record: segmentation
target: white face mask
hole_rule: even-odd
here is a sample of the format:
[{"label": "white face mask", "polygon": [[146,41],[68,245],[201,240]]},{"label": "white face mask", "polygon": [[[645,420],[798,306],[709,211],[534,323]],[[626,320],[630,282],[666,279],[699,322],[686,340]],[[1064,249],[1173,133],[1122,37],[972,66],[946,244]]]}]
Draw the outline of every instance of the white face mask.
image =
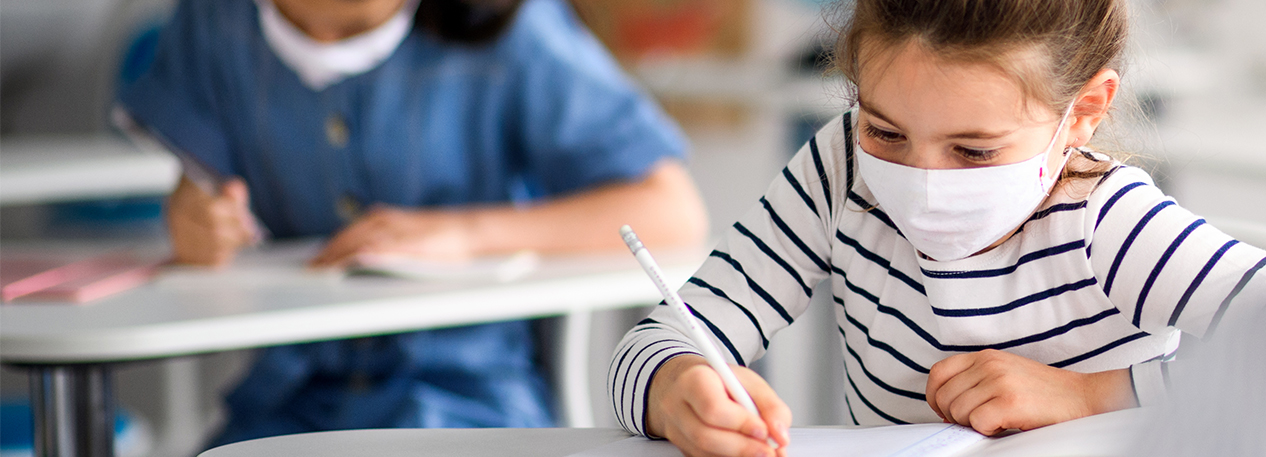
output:
[{"label": "white face mask", "polygon": [[910,243],[921,252],[939,262],[963,259],[984,249],[1012,231],[1025,221],[1049,194],[1070,155],[1066,149],[1064,159],[1056,169],[1048,169],[1048,157],[1071,111],[1071,106],[1065,111],[1053,138],[1043,152],[1025,161],[1001,166],[961,169],[921,169],[884,161],[864,151],[857,142],[860,175],[874,195],[880,209],[886,212]]}]

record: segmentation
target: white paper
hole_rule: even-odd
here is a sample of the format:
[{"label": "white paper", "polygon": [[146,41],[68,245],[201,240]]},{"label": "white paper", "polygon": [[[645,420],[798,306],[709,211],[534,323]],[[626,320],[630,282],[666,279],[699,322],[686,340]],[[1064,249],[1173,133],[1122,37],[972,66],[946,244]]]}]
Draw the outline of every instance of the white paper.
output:
[{"label": "white paper", "polygon": [[1091,416],[1013,434],[999,438],[993,438],[970,449],[965,453],[975,457],[1003,457],[1016,456],[1037,457],[1060,456],[1097,457],[1110,457],[1126,455],[1134,441],[1145,432],[1144,427],[1150,411],[1146,408],[1133,408],[1124,410]]},{"label": "white paper", "polygon": [[321,249],[321,240],[289,240],[270,243],[258,248],[249,248],[241,251],[238,257],[226,268],[216,268],[195,266],[170,265],[163,268],[153,283],[156,287],[185,290],[218,290],[226,288],[265,288],[283,286],[317,286],[340,283],[345,273],[338,269],[312,269],[307,267],[307,262]]},{"label": "white paper", "polygon": [[[836,428],[794,428],[790,430],[791,443],[788,449],[788,456],[813,456],[824,455],[846,457],[904,457],[908,456],[941,457],[951,456],[985,438],[968,428],[955,425],[937,424],[915,424],[879,427],[846,429]],[[679,457],[683,454],[668,441],[654,441],[641,437],[633,437],[572,455],[578,457],[631,456],[638,457]]]},{"label": "white paper", "polygon": [[349,273],[371,273],[422,281],[491,280],[506,282],[518,279],[537,269],[541,263],[540,256],[530,251],[523,251],[512,255],[502,256],[482,257],[465,262],[447,262],[423,260],[404,256],[386,255],[360,255],[355,258],[354,265],[349,268]]}]

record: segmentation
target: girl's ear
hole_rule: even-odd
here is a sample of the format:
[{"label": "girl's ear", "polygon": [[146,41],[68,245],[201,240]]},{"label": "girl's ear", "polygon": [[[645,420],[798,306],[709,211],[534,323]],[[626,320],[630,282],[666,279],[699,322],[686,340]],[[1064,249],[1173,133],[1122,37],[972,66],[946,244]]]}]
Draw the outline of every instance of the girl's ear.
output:
[{"label": "girl's ear", "polygon": [[1080,147],[1087,144],[1101,122],[1107,117],[1109,109],[1119,87],[1120,77],[1116,71],[1111,69],[1103,69],[1096,74],[1085,86],[1075,101],[1069,122],[1070,126],[1069,136],[1072,140],[1067,144],[1072,147]]}]

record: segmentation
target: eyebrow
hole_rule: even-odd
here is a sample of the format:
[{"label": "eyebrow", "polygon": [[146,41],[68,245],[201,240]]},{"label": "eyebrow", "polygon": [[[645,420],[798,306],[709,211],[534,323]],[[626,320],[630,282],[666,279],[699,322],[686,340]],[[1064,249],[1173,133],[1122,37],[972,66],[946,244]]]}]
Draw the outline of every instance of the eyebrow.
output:
[{"label": "eyebrow", "polygon": [[996,139],[1004,137],[1018,130],[1019,128],[1005,131],[973,131],[961,132],[944,136],[945,139]]},{"label": "eyebrow", "polygon": [[863,110],[868,112],[873,116],[887,123],[900,128],[899,124],[893,121],[888,117],[864,101],[859,95],[857,102],[858,106]]},{"label": "eyebrow", "polygon": [[[1013,133],[1020,128],[1003,131],[985,131],[979,130],[960,132],[942,136],[942,139],[995,139],[1004,137]],[[873,107],[864,102],[859,96],[857,103],[861,109],[866,111],[873,116],[900,129],[900,125],[889,118]]]}]

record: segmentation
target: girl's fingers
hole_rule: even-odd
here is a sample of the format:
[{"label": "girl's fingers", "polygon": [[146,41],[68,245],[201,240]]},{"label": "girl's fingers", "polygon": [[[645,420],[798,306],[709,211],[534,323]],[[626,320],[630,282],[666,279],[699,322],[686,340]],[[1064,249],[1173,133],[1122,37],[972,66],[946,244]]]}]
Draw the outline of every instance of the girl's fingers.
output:
[{"label": "girl's fingers", "polygon": [[942,411],[946,412],[948,420],[961,425],[972,426],[971,418],[975,410],[995,397],[997,391],[987,382],[978,382],[970,388],[957,393],[947,401],[942,404]]},{"label": "girl's fingers", "polygon": [[222,184],[221,189],[221,196],[231,201],[240,206],[249,207],[249,196],[248,189],[244,181],[239,178],[234,178]]},{"label": "girl's fingers", "polygon": [[778,443],[781,448],[789,444],[789,427],[792,422],[792,414],[790,409],[780,398],[768,383],[756,373],[745,368],[739,367],[735,371],[738,378],[748,392],[760,412],[761,418],[767,426],[769,435]]},{"label": "girl's fingers", "polygon": [[378,218],[370,216],[358,221],[335,235],[326,245],[321,252],[310,261],[310,265],[319,267],[332,266],[348,258],[361,248],[365,243],[369,242],[375,232],[382,230]]},{"label": "girl's fingers", "polygon": [[963,371],[971,367],[973,363],[972,354],[959,354],[942,360],[931,367],[926,386],[926,400],[935,413],[943,419],[947,419],[946,415],[936,400],[938,393],[944,384]]},{"label": "girl's fingers", "polygon": [[762,455],[769,456],[774,455],[774,451],[767,445],[763,439],[758,440],[737,431],[709,426],[704,420],[694,414],[691,408],[686,408],[687,412],[681,415],[679,426],[667,437],[687,455],[694,456],[746,456],[753,457]]},{"label": "girl's fingers", "polygon": [[344,264],[352,262],[359,256],[364,255],[403,255],[408,256],[412,254],[400,239],[391,237],[380,232],[369,235],[364,243],[344,258],[331,260],[335,264]]},{"label": "girl's fingers", "polygon": [[752,457],[763,456],[772,457],[776,452],[766,444],[764,440],[756,440],[742,434],[731,431],[712,428],[703,427],[689,440],[686,449],[688,455],[729,456],[741,456]]},{"label": "girl's fingers", "polygon": [[176,260],[181,263],[200,265],[223,266],[230,262],[238,249],[249,241],[249,233],[242,229],[235,213],[227,201],[210,200],[207,205],[200,208],[174,208],[174,202],[168,217],[171,239]]},{"label": "girl's fingers", "polygon": [[974,366],[958,373],[947,380],[938,388],[933,397],[934,403],[945,419],[957,423],[964,424],[966,419],[965,415],[956,415],[951,407],[963,394],[979,387],[987,374],[983,371]]},{"label": "girl's fingers", "polygon": [[325,248],[315,257],[309,262],[309,266],[314,267],[332,267],[339,266],[353,256],[360,248],[362,244],[362,240],[358,237],[339,237],[327,244]]},{"label": "girl's fingers", "polygon": [[682,379],[694,392],[686,393],[685,400],[695,417],[709,427],[733,431],[763,441],[769,436],[765,424],[758,418],[730,398],[719,376],[708,365],[699,365],[682,374]]},{"label": "girl's fingers", "polygon": [[253,217],[249,210],[249,198],[245,183],[236,178],[226,183],[221,187],[221,195],[205,202],[207,222],[222,247],[234,250],[243,245],[248,244],[252,241],[253,233]]},{"label": "girl's fingers", "polygon": [[974,408],[968,417],[971,427],[980,433],[989,436],[997,434],[1009,428],[1004,422],[1006,415],[1005,409],[1001,404],[1002,402],[996,397],[991,397],[983,403]]},{"label": "girl's fingers", "polygon": [[252,217],[247,209],[244,214],[243,208],[239,207],[236,202],[226,199],[215,199],[208,208],[207,215],[210,225],[217,230],[233,231],[247,237],[251,232],[244,223],[244,217]]},{"label": "girl's fingers", "polygon": [[711,428],[734,432],[753,439],[764,441],[769,436],[765,423],[740,406],[727,398],[723,401],[709,401],[705,402],[688,400],[692,411],[701,422]]},{"label": "girl's fingers", "polygon": [[230,201],[234,207],[238,225],[246,236],[246,244],[253,244],[264,235],[260,231],[259,224],[255,216],[251,211],[248,189],[244,181],[239,178],[234,178],[222,186],[221,191],[222,197]]}]

